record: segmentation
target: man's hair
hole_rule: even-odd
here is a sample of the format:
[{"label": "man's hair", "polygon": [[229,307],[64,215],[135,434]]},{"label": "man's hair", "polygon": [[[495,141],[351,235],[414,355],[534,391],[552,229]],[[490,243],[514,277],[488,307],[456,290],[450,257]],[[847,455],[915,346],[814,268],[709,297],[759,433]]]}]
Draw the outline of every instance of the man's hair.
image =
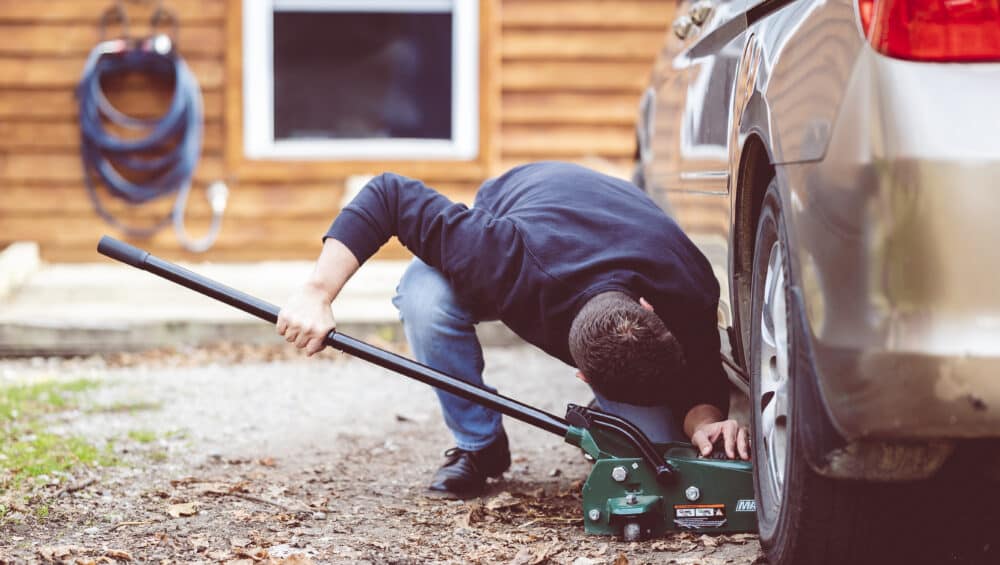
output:
[{"label": "man's hair", "polygon": [[607,292],[596,295],[588,301],[573,320],[569,336],[570,353],[577,366],[594,390],[610,400],[631,404],[648,406],[663,403],[671,394],[679,372],[683,370],[684,360],[681,345],[656,313],[642,307],[636,300],[621,292]]}]

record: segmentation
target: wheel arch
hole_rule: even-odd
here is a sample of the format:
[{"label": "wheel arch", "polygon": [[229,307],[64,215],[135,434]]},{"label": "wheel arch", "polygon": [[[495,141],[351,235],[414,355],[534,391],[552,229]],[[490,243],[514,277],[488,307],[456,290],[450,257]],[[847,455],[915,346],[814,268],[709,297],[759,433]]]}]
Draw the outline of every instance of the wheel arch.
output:
[{"label": "wheel arch", "polygon": [[745,368],[750,344],[749,328],[744,323],[749,317],[754,249],[758,222],[764,198],[771,180],[775,175],[775,169],[763,134],[758,130],[751,130],[744,142],[736,175],[737,180],[733,208],[733,222],[731,264],[733,284],[732,297],[735,306],[734,317],[735,328],[739,337],[739,361]]}]

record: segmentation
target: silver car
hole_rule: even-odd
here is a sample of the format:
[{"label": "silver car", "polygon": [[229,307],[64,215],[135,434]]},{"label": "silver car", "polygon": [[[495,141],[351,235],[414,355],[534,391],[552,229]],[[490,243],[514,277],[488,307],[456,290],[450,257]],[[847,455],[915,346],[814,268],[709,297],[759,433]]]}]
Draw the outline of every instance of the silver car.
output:
[{"label": "silver car", "polygon": [[641,103],[638,121],[635,181],[672,214],[712,260],[722,287],[719,317],[729,375],[750,397],[760,542],[772,563],[817,564],[940,562],[955,560],[1000,563],[1000,442],[1000,128],[1000,5],[994,0],[702,0],[681,2]]}]

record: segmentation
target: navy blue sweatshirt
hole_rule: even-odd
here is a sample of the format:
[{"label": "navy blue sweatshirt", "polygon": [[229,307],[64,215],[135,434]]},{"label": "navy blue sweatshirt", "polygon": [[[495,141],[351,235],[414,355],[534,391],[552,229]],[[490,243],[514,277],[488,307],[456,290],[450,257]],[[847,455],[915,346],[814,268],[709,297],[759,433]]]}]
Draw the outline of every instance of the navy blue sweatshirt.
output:
[{"label": "navy blue sweatshirt", "polygon": [[394,235],[415,255],[444,274],[462,304],[480,319],[499,319],[525,340],[572,366],[568,338],[571,322],[588,299],[601,292],[621,291],[635,298],[645,297],[683,347],[688,369],[682,378],[684,395],[669,402],[681,417],[695,404],[708,403],[728,412],[728,390],[720,359],[720,341],[717,325],[719,287],[708,261],[676,224],[646,194],[631,184],[570,163],[545,162],[521,166],[481,185],[472,208],[454,202],[419,181],[388,173],[374,178],[338,216],[325,236],[342,241],[362,264]]}]

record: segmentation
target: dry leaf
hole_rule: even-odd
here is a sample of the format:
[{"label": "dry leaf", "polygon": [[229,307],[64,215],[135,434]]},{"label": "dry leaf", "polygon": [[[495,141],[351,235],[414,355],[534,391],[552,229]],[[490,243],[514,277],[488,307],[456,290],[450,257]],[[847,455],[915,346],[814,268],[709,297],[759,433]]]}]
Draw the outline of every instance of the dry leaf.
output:
[{"label": "dry leaf", "polygon": [[522,503],[505,490],[493,498],[486,503],[486,508],[489,510],[498,510],[518,506]]},{"label": "dry leaf", "polygon": [[547,546],[543,547],[537,547],[533,550],[529,547],[525,547],[520,550],[511,561],[511,565],[540,565],[547,562],[551,556],[559,552],[563,548],[557,547],[559,543],[554,541]]},{"label": "dry leaf", "polygon": [[198,486],[196,490],[196,495],[218,495],[216,496],[226,495],[233,492],[233,487],[225,483],[216,483],[204,483]]},{"label": "dry leaf", "polygon": [[230,555],[229,551],[223,550],[214,550],[208,551],[205,555],[210,559],[221,562],[226,560]]},{"label": "dry leaf", "polygon": [[174,518],[192,516],[198,513],[197,503],[182,503],[180,504],[176,504],[170,505],[167,509],[167,513]]},{"label": "dry leaf", "polygon": [[37,550],[38,555],[44,560],[53,561],[58,561],[83,551],[83,547],[73,546],[54,546],[50,547],[44,547]]},{"label": "dry leaf", "polygon": [[258,460],[259,464],[266,467],[276,467],[276,462],[273,457],[267,457]]},{"label": "dry leaf", "polygon": [[108,550],[103,554],[107,557],[120,561],[132,561],[132,556],[127,551],[119,550]]},{"label": "dry leaf", "polygon": [[707,547],[714,548],[718,546],[718,540],[711,536],[707,535],[703,535],[699,537],[699,541]]},{"label": "dry leaf", "polygon": [[468,511],[457,519],[457,524],[461,527],[472,529],[475,523],[481,522],[486,515],[486,512],[480,503],[475,502],[468,505]]},{"label": "dry leaf", "polygon": [[611,565],[628,565],[629,561],[624,553],[619,553]]},{"label": "dry leaf", "polygon": [[597,565],[603,562],[602,561],[594,559],[587,557],[577,557],[572,563],[572,565]]},{"label": "dry leaf", "polygon": [[232,538],[230,541],[231,545],[235,547],[245,547],[251,544],[251,540],[247,538]]},{"label": "dry leaf", "polygon": [[233,550],[236,555],[240,557],[246,557],[256,561],[260,561],[268,558],[269,554],[268,551],[262,548],[234,548]]},{"label": "dry leaf", "polygon": [[277,561],[278,565],[313,565],[314,561],[306,555],[301,553],[297,554],[290,555],[284,559]]}]

